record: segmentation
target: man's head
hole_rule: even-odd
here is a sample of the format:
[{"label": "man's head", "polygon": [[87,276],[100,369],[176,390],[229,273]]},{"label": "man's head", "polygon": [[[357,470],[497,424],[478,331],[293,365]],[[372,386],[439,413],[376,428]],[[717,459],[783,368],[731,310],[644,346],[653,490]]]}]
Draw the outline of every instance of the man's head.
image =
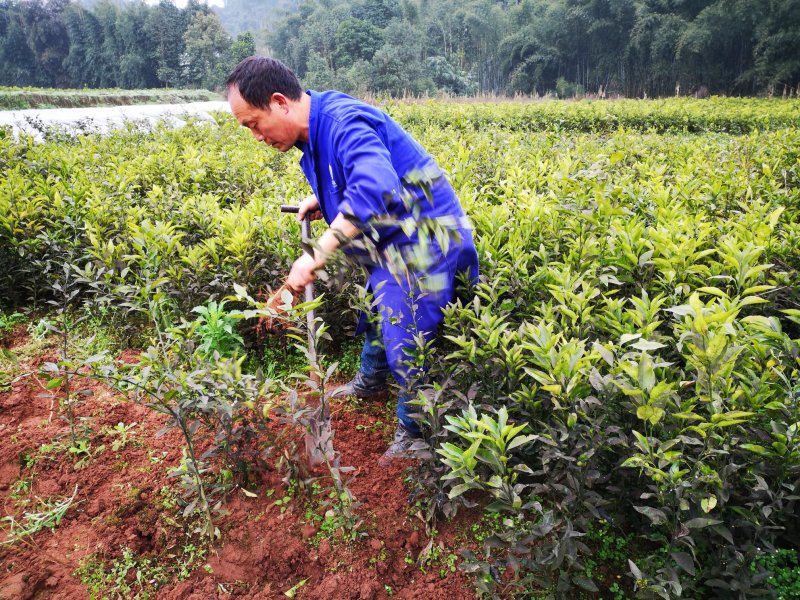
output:
[{"label": "man's head", "polygon": [[257,140],[264,142],[283,152],[287,151],[299,140],[307,140],[308,116],[307,106],[308,100],[295,74],[284,64],[271,58],[252,56],[237,65],[226,81],[226,92],[232,112],[240,124],[249,128]]}]

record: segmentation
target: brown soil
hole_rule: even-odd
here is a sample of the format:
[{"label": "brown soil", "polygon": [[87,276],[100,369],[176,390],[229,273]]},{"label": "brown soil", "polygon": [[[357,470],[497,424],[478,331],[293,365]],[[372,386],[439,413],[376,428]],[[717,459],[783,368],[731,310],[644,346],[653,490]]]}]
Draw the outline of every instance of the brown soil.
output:
[{"label": "brown soil", "polygon": [[[0,393],[0,501],[2,516],[13,515],[19,519],[26,510],[36,510],[36,500],[69,498],[77,488],[74,501],[59,526],[10,545],[0,545],[0,599],[50,598],[71,600],[91,597],[75,571],[87,560],[110,562],[120,557],[124,546],[140,557],[156,557],[163,563],[174,562],[189,536],[178,524],[180,508],[164,504],[171,490],[178,491],[176,479],[167,477],[167,468],[179,465],[181,441],[175,429],[157,439],[155,435],[165,424],[164,416],[123,398],[97,382],[79,379],[75,386],[90,393],[78,414],[90,418],[92,450],[106,445],[79,470],[66,450],[41,456],[33,467],[25,466],[24,457],[59,439],[69,447],[69,428],[58,416],[57,404],[34,377],[26,377]],[[349,486],[357,501],[365,535],[353,542],[345,542],[334,533],[321,539],[316,526],[304,517],[312,501],[301,492],[282,510],[274,501],[285,494],[284,474],[269,469],[251,489],[259,495],[253,499],[238,490],[227,497],[226,514],[215,521],[223,535],[184,582],[176,577],[154,595],[162,599],[257,598],[285,598],[284,593],[304,580],[295,597],[314,599],[366,599],[394,597],[456,600],[475,597],[470,581],[462,572],[450,573],[440,560],[425,571],[413,562],[430,541],[408,502],[409,493],[403,482],[410,461],[382,469],[377,463],[391,432],[376,421],[389,419],[383,407],[340,404],[333,407],[334,446],[341,452],[342,464],[355,466]],[[463,530],[472,518],[468,514],[451,523],[441,523],[433,545],[441,545],[443,558],[463,545]],[[116,438],[106,430],[120,423],[135,424],[130,443],[116,453],[110,447]],[[12,350],[27,342],[21,329],[6,343]],[[48,356],[39,356],[25,365],[24,371],[33,370]],[[20,491],[18,481],[31,480],[29,491]],[[136,357],[127,351],[122,359]]]}]

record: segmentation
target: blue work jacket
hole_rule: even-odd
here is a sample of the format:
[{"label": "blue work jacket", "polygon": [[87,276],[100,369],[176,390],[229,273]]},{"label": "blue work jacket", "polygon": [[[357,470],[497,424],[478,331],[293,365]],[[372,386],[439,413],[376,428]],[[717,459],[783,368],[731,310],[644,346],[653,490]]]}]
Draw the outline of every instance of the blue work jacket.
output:
[{"label": "blue work jacket", "polygon": [[[465,223],[464,212],[440,168],[426,151],[388,115],[378,109],[339,92],[329,91],[320,93],[309,90],[311,105],[309,121],[309,141],[295,144],[304,153],[299,164],[319,202],[324,219],[329,225],[340,212],[354,219],[362,230],[368,227],[379,251],[389,244],[400,244],[414,240],[416,234],[406,235],[396,223],[405,219],[413,219],[418,222],[427,218],[454,217],[459,224]],[[418,177],[430,183],[430,197],[415,183]],[[416,200],[412,208],[409,204],[410,197]],[[414,227],[410,226],[405,230],[413,233]],[[375,225],[387,221],[395,224]]]},{"label": "blue work jacket", "polygon": [[[478,261],[470,228],[457,196],[441,170],[429,154],[391,118],[380,110],[341,93],[307,91],[311,98],[308,141],[295,144],[303,153],[300,165],[319,203],[325,221],[329,224],[341,213],[355,220],[364,237],[369,237],[381,259],[367,266],[369,272],[368,289],[380,291],[383,317],[403,315],[400,320],[405,323],[410,317],[407,307],[409,292],[417,294],[420,281],[430,284],[418,309],[417,324],[425,332],[434,332],[442,318],[441,308],[453,298],[457,273],[469,272],[474,282],[478,277]],[[432,221],[449,231],[454,242],[445,248],[437,239],[419,236],[418,224]],[[404,335],[395,340],[384,339],[389,355],[405,344]],[[344,252],[359,254],[356,245],[347,245]],[[363,314],[356,333],[363,331],[366,323]],[[384,326],[384,337],[392,335]],[[407,277],[397,276],[404,269]]]}]

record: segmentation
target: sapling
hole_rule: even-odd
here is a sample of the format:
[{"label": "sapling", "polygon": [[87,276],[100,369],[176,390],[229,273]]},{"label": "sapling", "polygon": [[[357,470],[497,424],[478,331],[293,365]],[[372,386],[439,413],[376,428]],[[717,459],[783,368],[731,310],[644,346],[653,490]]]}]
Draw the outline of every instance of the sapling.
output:
[{"label": "sapling", "polygon": [[[78,419],[75,410],[81,403],[81,396],[91,395],[91,390],[78,391],[73,389],[73,379],[82,367],[89,366],[102,358],[104,352],[81,360],[71,355],[70,347],[73,329],[85,319],[86,315],[79,317],[75,316],[76,303],[80,300],[84,281],[77,272],[77,263],[81,260],[74,246],[63,242],[51,236],[46,232],[38,237],[48,249],[40,265],[44,273],[49,275],[48,284],[53,297],[46,302],[55,308],[56,318],[52,321],[44,321],[44,328],[59,336],[59,359],[57,363],[45,362],[41,369],[47,377],[46,388],[58,401],[62,416],[69,426],[72,446],[77,447],[79,443]],[[81,228],[69,217],[65,217],[73,230],[73,234],[77,236]]]}]

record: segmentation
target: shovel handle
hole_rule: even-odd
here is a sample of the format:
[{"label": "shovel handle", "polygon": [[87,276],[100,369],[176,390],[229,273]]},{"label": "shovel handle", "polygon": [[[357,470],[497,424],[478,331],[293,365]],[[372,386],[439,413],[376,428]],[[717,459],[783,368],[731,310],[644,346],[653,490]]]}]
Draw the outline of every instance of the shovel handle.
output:
[{"label": "shovel handle", "polygon": [[[307,212],[301,223],[301,234],[306,240],[310,238],[310,217]],[[284,213],[299,214],[299,207],[294,205],[288,205],[284,204],[280,206],[280,212]],[[307,297],[306,300],[310,300]],[[313,299],[313,293],[312,296]]]},{"label": "shovel handle", "polygon": [[[317,358],[315,345],[313,337],[313,326],[315,315],[313,309],[307,313],[309,355],[312,363],[315,368],[317,367]],[[308,241],[310,238],[310,216],[307,212],[301,223],[301,235],[304,240]],[[309,302],[313,301],[315,297],[314,285],[312,281],[306,285],[304,297],[305,302]],[[280,206],[280,211],[284,213],[299,214],[299,207],[295,205],[288,205],[284,204]]]}]

